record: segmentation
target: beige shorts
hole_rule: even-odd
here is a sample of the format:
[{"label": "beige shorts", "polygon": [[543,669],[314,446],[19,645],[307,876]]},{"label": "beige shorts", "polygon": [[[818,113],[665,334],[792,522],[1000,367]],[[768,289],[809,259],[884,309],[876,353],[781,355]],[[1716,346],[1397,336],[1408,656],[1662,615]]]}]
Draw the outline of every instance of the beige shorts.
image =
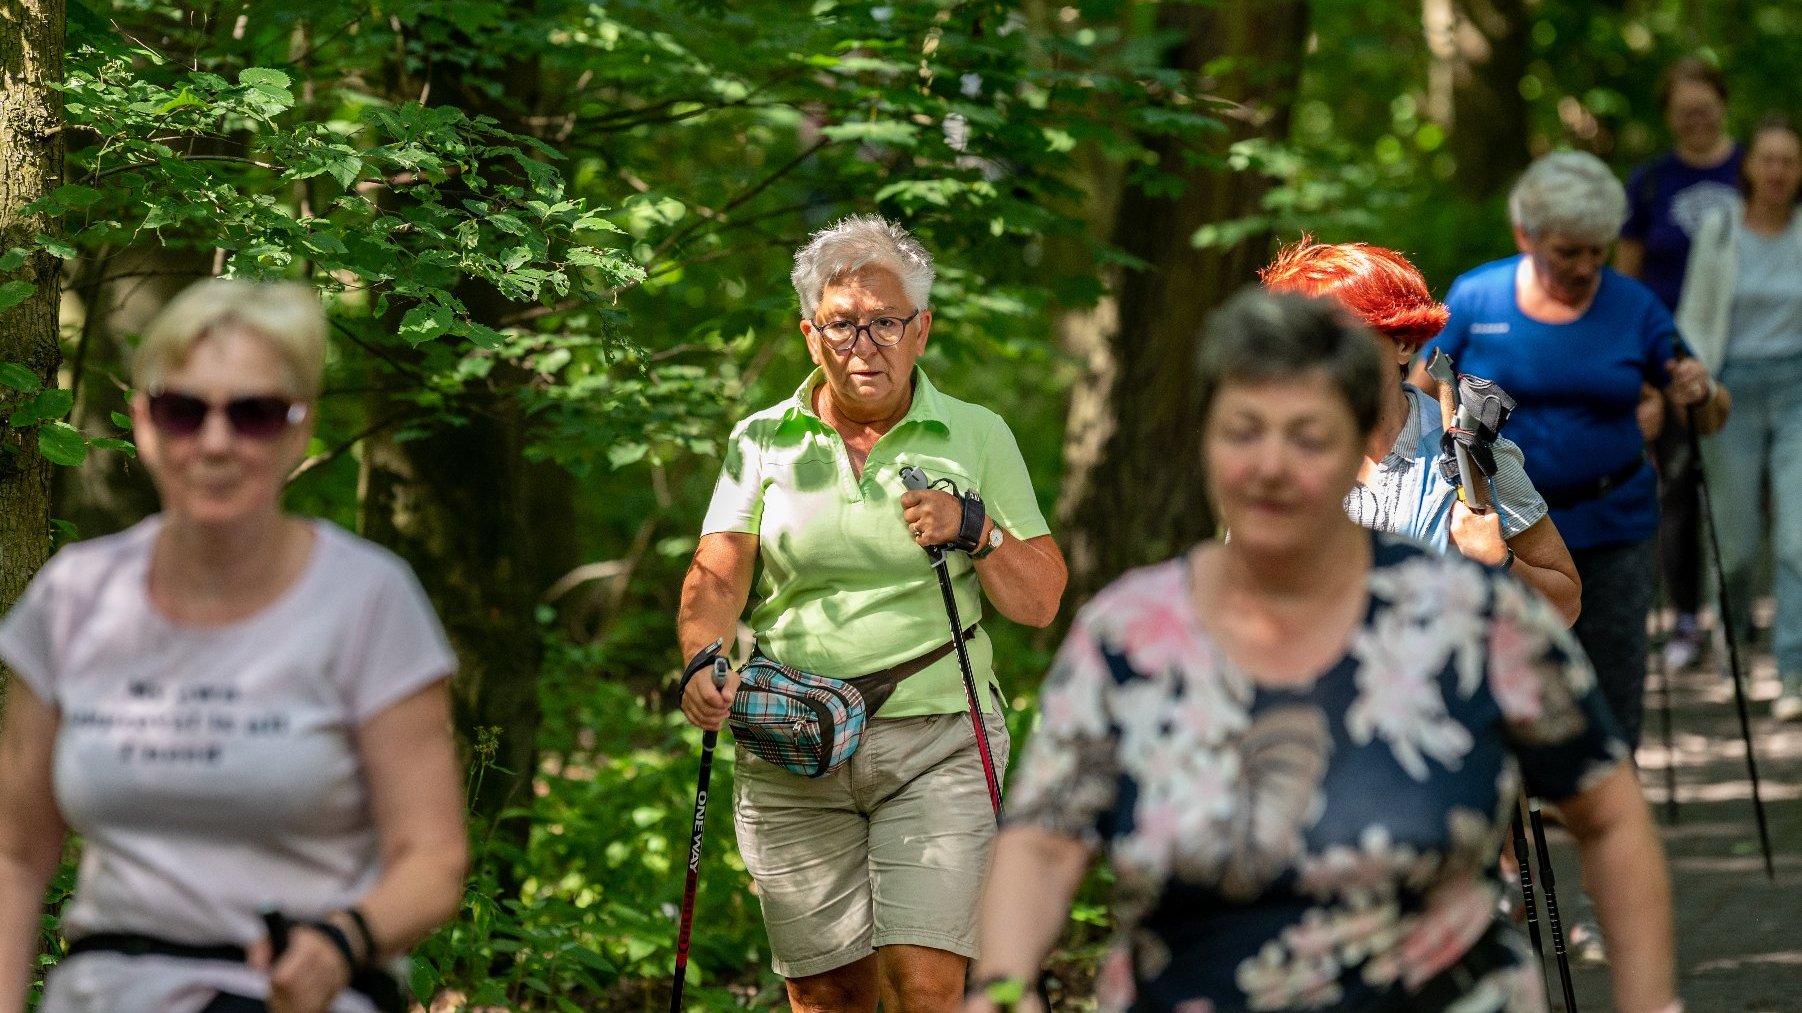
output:
[{"label": "beige shorts", "polygon": [[[757,885],[776,972],[790,979],[815,975],[855,962],[885,945],[912,943],[974,957],[975,906],[991,856],[995,819],[968,713],[871,720],[857,753],[839,770],[816,780],[796,775],[738,748],[734,806],[738,840],[745,863]],[[1010,740],[1002,715],[991,712],[984,718],[998,777],[1005,772]]]}]

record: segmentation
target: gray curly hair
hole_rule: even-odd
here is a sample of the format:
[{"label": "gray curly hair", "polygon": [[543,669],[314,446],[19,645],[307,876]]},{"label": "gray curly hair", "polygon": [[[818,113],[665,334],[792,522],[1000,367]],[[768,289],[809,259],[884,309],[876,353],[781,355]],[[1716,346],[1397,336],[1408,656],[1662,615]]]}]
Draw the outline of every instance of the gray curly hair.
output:
[{"label": "gray curly hair", "polygon": [[1529,238],[1538,239],[1554,232],[1575,239],[1606,245],[1617,239],[1628,212],[1625,188],[1601,160],[1590,153],[1564,149],[1544,155],[1529,166],[1511,191],[1509,199],[1510,218]]},{"label": "gray curly hair", "polygon": [[811,319],[816,311],[826,285],[842,276],[870,265],[890,270],[899,278],[907,297],[916,309],[926,309],[935,275],[932,256],[907,229],[878,215],[852,215],[816,233],[796,253],[791,279],[800,301],[802,317]]}]

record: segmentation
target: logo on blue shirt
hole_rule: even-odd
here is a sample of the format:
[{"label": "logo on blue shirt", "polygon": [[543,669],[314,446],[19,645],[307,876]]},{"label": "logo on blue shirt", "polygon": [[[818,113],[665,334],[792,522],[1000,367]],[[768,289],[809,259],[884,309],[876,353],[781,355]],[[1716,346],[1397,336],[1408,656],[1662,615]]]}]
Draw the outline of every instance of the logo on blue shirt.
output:
[{"label": "logo on blue shirt", "polygon": [[1480,322],[1472,323],[1468,329],[1471,334],[1507,334],[1511,328],[1507,321],[1499,322]]}]

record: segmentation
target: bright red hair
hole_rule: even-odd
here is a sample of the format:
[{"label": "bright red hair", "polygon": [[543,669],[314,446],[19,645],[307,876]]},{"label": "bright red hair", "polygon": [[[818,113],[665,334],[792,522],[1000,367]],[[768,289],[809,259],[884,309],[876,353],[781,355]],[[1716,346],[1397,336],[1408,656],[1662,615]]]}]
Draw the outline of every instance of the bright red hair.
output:
[{"label": "bright red hair", "polygon": [[1260,271],[1260,280],[1267,289],[1332,298],[1357,315],[1367,326],[1396,342],[1405,351],[1415,350],[1442,331],[1449,315],[1445,306],[1432,298],[1422,274],[1404,257],[1395,251],[1362,243],[1321,244],[1306,235],[1283,249],[1269,266]]}]

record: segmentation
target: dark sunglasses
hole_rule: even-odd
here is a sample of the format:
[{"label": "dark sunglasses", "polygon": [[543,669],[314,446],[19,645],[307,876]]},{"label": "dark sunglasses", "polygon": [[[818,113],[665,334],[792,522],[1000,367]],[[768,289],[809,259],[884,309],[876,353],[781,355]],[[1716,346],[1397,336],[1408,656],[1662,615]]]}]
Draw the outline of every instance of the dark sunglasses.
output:
[{"label": "dark sunglasses", "polygon": [[274,395],[235,398],[221,405],[187,394],[165,391],[150,393],[147,400],[150,420],[159,431],[168,436],[187,437],[199,432],[211,411],[218,410],[223,412],[231,428],[237,435],[252,439],[270,439],[306,418],[309,406],[305,403]]}]

